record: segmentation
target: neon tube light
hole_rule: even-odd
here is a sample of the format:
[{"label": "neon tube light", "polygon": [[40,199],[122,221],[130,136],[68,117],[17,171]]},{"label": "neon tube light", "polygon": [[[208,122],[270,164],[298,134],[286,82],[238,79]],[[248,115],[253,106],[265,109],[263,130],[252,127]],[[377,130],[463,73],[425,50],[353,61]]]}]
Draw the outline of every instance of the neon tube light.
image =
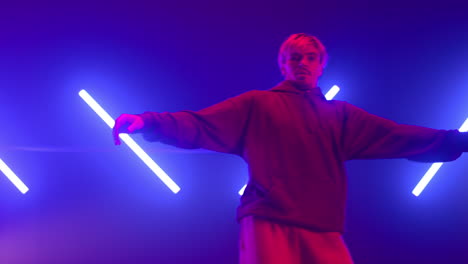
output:
[{"label": "neon tube light", "polygon": [[[443,163],[438,162],[440,163],[433,163],[429,170],[426,173],[413,190],[412,192],[415,196],[419,196],[432,179],[441,167],[442,167]],[[468,130],[468,118],[467,118],[459,130],[461,132],[467,132]]]},{"label": "neon tube light", "polygon": [[[128,134],[120,134],[119,136],[138,157],[153,171],[170,190],[176,194],[180,191],[180,187],[154,162],[149,156]],[[96,113],[110,128],[114,128],[115,122],[111,116],[84,90],[79,91],[79,95]]]},{"label": "neon tube light", "polygon": [[24,194],[29,191],[29,189],[17,176],[7,165],[4,161],[0,159],[0,171],[2,171],[9,180]]}]

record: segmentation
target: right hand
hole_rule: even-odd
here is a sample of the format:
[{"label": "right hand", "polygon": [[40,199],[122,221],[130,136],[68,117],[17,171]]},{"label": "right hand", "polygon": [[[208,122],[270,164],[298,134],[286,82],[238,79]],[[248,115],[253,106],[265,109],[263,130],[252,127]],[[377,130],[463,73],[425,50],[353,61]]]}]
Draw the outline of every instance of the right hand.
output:
[{"label": "right hand", "polygon": [[119,136],[120,133],[125,133],[129,134],[133,133],[137,130],[142,129],[144,126],[144,122],[142,118],[140,116],[136,115],[126,114],[122,114],[115,120],[115,124],[112,131],[113,136],[115,145],[120,145],[121,143]]}]

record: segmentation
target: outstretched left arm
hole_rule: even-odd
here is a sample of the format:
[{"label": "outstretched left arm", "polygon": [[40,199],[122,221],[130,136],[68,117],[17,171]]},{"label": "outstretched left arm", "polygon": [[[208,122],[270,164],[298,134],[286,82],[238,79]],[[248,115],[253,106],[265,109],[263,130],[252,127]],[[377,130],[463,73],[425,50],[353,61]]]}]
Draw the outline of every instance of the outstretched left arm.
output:
[{"label": "outstretched left arm", "polygon": [[458,158],[464,152],[468,152],[468,133],[455,130],[440,130],[411,125],[399,124],[395,122],[369,113],[355,106],[345,103],[345,115],[343,141],[342,141],[346,160],[361,159],[408,158],[406,159],[422,162],[441,162],[452,161]]}]

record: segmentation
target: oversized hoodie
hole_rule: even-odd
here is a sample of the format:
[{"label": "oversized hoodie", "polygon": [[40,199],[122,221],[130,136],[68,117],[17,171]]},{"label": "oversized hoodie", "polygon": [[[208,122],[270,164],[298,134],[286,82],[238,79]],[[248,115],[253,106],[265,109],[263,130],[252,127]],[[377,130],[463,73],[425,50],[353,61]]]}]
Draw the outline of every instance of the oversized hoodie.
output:
[{"label": "oversized hoodie", "polygon": [[344,101],[326,100],[319,88],[302,91],[287,80],[269,90],[252,90],[199,111],[184,111],[169,113],[146,112],[140,115],[144,120],[145,126],[142,131],[146,140],[157,141],[183,148],[201,148],[241,156],[248,164],[249,181],[240,202],[237,212],[238,220],[249,215],[318,231],[343,232],[345,207],[347,188],[347,180],[344,163],[348,160],[402,158],[425,162],[442,162],[456,160],[463,151],[468,151],[468,135],[457,130],[439,130],[416,126],[400,124],[369,113]]}]

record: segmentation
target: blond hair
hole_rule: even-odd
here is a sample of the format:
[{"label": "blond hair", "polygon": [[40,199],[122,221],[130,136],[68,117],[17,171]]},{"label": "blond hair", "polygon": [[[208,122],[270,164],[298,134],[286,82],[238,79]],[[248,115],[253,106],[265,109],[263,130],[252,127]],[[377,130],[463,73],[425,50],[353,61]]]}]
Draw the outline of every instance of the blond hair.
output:
[{"label": "blond hair", "polygon": [[278,62],[280,69],[285,62],[286,62],[287,56],[291,49],[295,47],[302,47],[307,45],[311,45],[315,47],[319,52],[320,62],[323,68],[325,67],[328,60],[328,55],[324,46],[318,38],[314,36],[304,33],[297,33],[288,37],[282,44],[279,51],[278,58]]}]

